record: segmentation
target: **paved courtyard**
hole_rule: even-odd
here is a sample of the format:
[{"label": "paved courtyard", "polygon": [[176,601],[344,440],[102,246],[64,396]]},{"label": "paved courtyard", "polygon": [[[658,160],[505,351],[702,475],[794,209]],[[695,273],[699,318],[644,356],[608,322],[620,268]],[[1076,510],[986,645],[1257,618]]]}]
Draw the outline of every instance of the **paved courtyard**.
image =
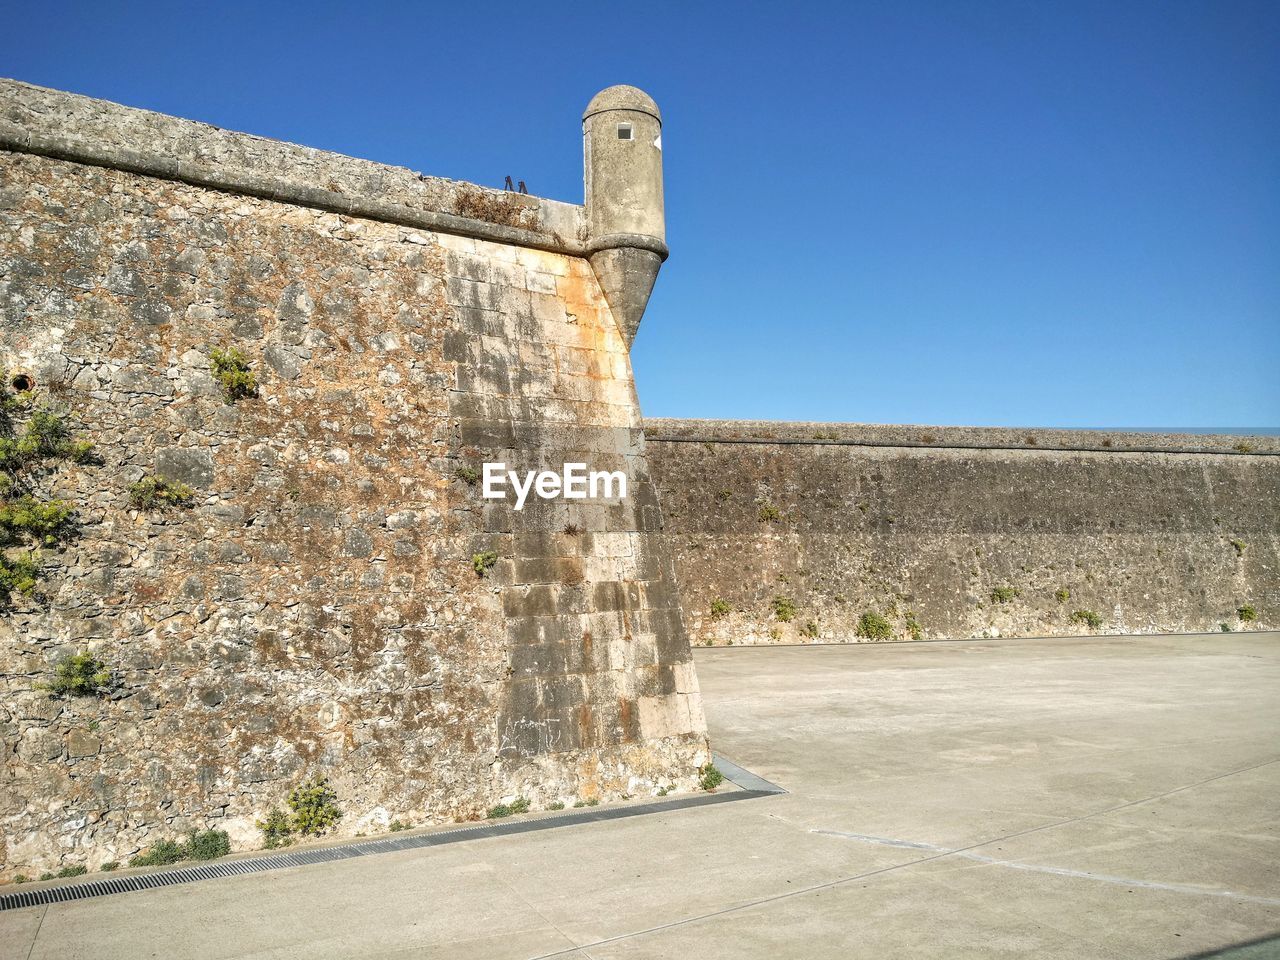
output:
[{"label": "paved courtyard", "polygon": [[[982,641],[848,646],[699,649],[696,659],[716,750],[787,789],[788,794],[80,901],[0,913],[0,957],[7,958],[538,958],[878,958],[964,957],[1187,958],[1280,933],[1280,633],[1205,636]],[[1237,955],[1276,955],[1267,945]]]}]

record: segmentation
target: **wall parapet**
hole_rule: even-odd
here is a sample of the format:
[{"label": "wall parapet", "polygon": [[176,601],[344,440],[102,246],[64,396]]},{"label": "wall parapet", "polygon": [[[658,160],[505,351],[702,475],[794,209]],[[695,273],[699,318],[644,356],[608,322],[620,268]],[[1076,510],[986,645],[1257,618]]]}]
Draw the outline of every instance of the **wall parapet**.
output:
[{"label": "wall parapet", "polygon": [[918,447],[927,449],[1014,450],[1065,452],[1205,454],[1244,456],[1280,456],[1280,437],[1261,435],[1152,433],[1124,431],[916,425],[667,418],[645,418],[644,427],[648,441],[759,444],[825,444],[876,447]]},{"label": "wall parapet", "polygon": [[[38,155],[403,226],[578,256],[586,255],[584,211],[580,205],[490,189],[460,181],[423,175],[411,170],[221,128],[101,100],[0,78],[0,150]],[[458,214],[459,199],[478,190],[489,201],[510,202],[522,225],[492,222]]]}]

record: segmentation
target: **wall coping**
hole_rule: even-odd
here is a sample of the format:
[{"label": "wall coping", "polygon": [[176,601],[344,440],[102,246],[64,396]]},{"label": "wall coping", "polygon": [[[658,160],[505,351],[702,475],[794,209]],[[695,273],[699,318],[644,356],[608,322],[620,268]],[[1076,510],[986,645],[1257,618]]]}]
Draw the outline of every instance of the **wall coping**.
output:
[{"label": "wall coping", "polygon": [[[570,203],[500,191],[460,181],[428,177],[411,170],[221,128],[93,98],[0,78],[0,150],[90,165],[408,227],[577,256],[586,255],[584,207]],[[459,215],[455,210],[460,193],[477,190],[497,200],[508,200],[534,212],[528,229]]]},{"label": "wall coping", "polygon": [[688,442],[744,444],[794,444],[924,448],[929,449],[976,449],[1038,451],[1083,451],[1105,453],[1150,453],[1217,454],[1237,456],[1280,456],[1280,437],[1260,435],[1151,433],[1098,430],[877,424],[702,419],[644,418],[643,425],[647,442]]}]

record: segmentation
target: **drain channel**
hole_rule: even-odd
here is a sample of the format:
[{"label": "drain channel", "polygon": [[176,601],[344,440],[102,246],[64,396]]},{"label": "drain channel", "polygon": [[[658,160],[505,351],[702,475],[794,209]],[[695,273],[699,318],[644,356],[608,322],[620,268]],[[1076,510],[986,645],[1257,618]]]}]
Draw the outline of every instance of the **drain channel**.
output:
[{"label": "drain channel", "polygon": [[513,835],[587,823],[615,820],[782,794],[787,791],[716,754],[715,763],[728,780],[743,789],[726,794],[707,794],[641,803],[629,807],[575,809],[522,821],[483,823],[407,837],[370,840],[306,851],[245,857],[241,859],[82,882],[0,895],[0,911],[59,903],[199,881],[442,845],[475,839]]}]

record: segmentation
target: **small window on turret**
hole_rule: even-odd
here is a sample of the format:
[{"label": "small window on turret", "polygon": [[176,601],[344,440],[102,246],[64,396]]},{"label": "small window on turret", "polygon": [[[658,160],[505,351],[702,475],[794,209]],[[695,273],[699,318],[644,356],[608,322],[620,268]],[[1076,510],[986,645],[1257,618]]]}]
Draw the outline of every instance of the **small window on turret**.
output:
[{"label": "small window on turret", "polygon": [[633,129],[631,124],[627,123],[622,123],[618,125],[617,130],[618,139],[623,140],[633,140]]}]

